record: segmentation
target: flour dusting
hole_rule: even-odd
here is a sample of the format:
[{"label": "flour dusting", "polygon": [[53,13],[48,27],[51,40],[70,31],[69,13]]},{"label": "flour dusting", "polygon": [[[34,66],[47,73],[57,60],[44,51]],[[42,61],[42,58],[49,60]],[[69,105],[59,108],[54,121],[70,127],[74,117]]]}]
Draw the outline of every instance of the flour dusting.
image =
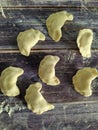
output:
[{"label": "flour dusting", "polygon": [[2,102],[1,101],[0,108],[0,114],[4,112],[8,113],[9,117],[11,117],[14,113],[15,112],[17,111],[21,111],[26,109],[26,105],[25,107],[22,103],[16,104],[17,103],[13,104],[7,102],[9,101],[7,99],[5,100]]},{"label": "flour dusting", "polygon": [[4,12],[4,10],[1,4],[0,5],[0,11],[3,17],[6,18],[7,18]]}]

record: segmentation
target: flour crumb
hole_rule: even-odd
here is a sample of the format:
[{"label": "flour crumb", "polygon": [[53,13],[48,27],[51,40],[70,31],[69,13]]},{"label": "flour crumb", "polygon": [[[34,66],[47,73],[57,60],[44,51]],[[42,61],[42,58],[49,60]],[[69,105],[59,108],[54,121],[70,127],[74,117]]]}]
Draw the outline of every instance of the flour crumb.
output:
[{"label": "flour crumb", "polygon": [[8,130],[5,128],[1,129],[4,130]]},{"label": "flour crumb", "polygon": [[10,116],[8,117],[12,117],[13,114],[17,111],[21,111],[26,109],[26,105],[25,107],[21,102],[18,104],[15,103],[15,104],[8,103],[8,100],[4,100],[4,101],[0,103],[0,114],[4,112],[5,112]]},{"label": "flour crumb", "polygon": [[2,103],[1,101],[0,108],[0,115],[3,111],[3,108],[5,104],[5,101],[3,101]]},{"label": "flour crumb", "polygon": [[7,18],[4,12],[4,10],[1,4],[0,5],[0,11],[3,17],[6,18]]}]

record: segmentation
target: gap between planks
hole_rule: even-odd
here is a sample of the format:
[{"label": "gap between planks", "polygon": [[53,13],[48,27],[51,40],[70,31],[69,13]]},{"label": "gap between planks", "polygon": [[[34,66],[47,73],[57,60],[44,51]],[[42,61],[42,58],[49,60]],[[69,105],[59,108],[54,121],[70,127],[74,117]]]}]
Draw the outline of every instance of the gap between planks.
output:
[{"label": "gap between planks", "polygon": [[[83,7],[82,7],[78,5],[79,6],[69,5],[30,5],[28,6],[11,6],[5,7],[7,6],[2,6],[3,9],[14,9],[12,10],[17,9],[33,9],[31,8],[37,9],[41,9],[39,8],[43,9],[47,9],[50,8],[50,9],[54,8],[52,9],[57,8],[85,8]],[[87,6],[87,8],[98,8],[97,4],[96,6]]]},{"label": "gap between planks", "polygon": [[[35,49],[30,51],[31,53],[36,52],[53,52],[58,51],[63,52],[67,50],[72,50],[72,48],[70,49]],[[0,53],[20,53],[20,50],[16,49],[11,50],[13,49],[0,49]],[[73,50],[75,50],[74,48]],[[77,49],[76,48],[76,50],[77,50]]]},{"label": "gap between planks", "polygon": [[[47,49],[49,48],[45,49],[33,49],[29,52],[31,53],[36,52],[36,53],[43,52],[53,52],[58,51],[62,52],[69,51],[76,51],[77,52],[78,51],[79,53],[79,49],[75,49],[71,48],[64,49],[60,48],[62,49],[59,48],[55,49],[57,48],[53,49]],[[16,49],[11,50],[13,49],[0,49],[0,53],[20,53],[20,50]],[[91,52],[98,52],[98,49],[91,49]]]},{"label": "gap between planks", "polygon": [[64,105],[72,105],[85,104],[98,103],[98,100],[87,100],[83,101],[77,101],[65,102],[60,103],[56,102],[58,103],[52,103],[56,105],[57,104],[61,105],[59,104]]}]

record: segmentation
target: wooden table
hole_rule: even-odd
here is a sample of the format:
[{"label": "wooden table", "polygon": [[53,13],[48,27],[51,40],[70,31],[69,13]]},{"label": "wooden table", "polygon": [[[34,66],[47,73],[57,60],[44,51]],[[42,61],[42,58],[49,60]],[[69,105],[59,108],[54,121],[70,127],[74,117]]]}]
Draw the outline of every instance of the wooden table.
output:
[{"label": "wooden table", "polygon": [[[96,0],[51,0],[0,0],[4,13],[5,14],[0,13],[0,72],[5,68],[11,65],[21,67],[24,69],[25,73],[18,78],[17,84],[19,87],[21,92],[20,96],[12,98],[7,97],[0,93],[0,106],[3,106],[3,111],[0,116],[0,130],[97,130],[98,128],[98,77],[92,82],[92,86],[93,94],[92,96],[86,98],[80,95],[74,91],[72,81],[72,76],[80,69],[84,67],[96,67],[98,70],[98,8],[98,1]],[[24,97],[26,89],[32,83],[37,81],[41,82],[43,85],[42,92],[43,96],[47,99],[47,101],[55,105],[55,109],[47,112],[41,115],[37,115],[33,113],[27,109],[26,104]],[[56,55],[60,57],[60,62],[56,66],[56,74],[59,78],[61,82],[60,86],[55,87],[51,86],[47,86],[46,84],[42,83],[38,76],[38,67],[41,59],[48,54]],[[54,42],[48,35],[45,23],[46,18],[52,13],[62,10],[66,10],[74,15],[74,19],[72,22],[68,22],[64,25],[62,29],[63,35],[59,43]],[[17,44],[16,39],[19,32],[31,28],[38,29],[44,33],[47,39],[43,42],[40,42],[33,48],[29,57],[26,57],[20,54]],[[93,30],[94,34],[94,38],[92,46],[92,58],[83,58],[80,54],[76,44],[76,40],[79,30],[85,28],[89,28]],[[9,117],[8,113],[12,112],[11,113],[13,114]],[[11,108],[13,108],[13,112]]]}]

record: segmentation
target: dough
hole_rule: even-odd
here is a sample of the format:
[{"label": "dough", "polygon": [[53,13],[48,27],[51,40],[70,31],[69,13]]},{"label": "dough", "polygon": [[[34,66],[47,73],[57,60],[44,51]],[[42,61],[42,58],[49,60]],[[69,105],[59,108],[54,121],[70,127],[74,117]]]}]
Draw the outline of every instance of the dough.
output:
[{"label": "dough", "polygon": [[73,15],[65,11],[59,11],[61,12],[57,12],[52,14],[48,17],[46,21],[46,25],[48,30],[49,35],[54,41],[58,42],[62,36],[62,32],[61,29],[67,20],[72,21],[73,19]]},{"label": "dough", "polygon": [[93,33],[91,29],[82,29],[81,31],[80,29],[77,39],[77,44],[80,52],[83,57],[88,57],[86,58],[91,57],[91,46],[93,38]]},{"label": "dough", "polygon": [[17,80],[18,77],[23,74],[24,70],[23,72],[23,69],[16,67],[8,66],[10,67],[8,67],[2,71],[0,79],[0,88],[3,94],[9,96],[16,96],[20,94],[20,92],[16,84]]},{"label": "dough", "polygon": [[41,83],[37,82],[35,84],[31,84],[27,90],[26,91],[25,99],[27,103],[28,108],[31,110],[33,110],[31,111],[37,114],[41,114],[49,110],[54,109],[54,106],[46,101],[42,95],[40,91],[42,87]]},{"label": "dough", "polygon": [[39,68],[39,69],[38,73],[40,78],[41,78],[42,81],[48,85],[50,85],[55,86],[60,84],[60,80],[55,76],[55,66],[60,59],[58,56],[48,55],[47,56],[46,55],[40,63]]},{"label": "dough", "polygon": [[94,80],[98,75],[98,70],[97,72],[96,68],[84,67],[83,69],[79,70],[78,71],[73,77],[72,80],[73,80],[74,88],[77,92],[86,97],[93,95],[92,94],[91,84],[92,80]]},{"label": "dough", "polygon": [[20,32],[17,38],[18,46],[21,53],[22,54],[26,56],[29,56],[30,55],[30,51],[32,47],[36,45],[36,43],[40,40],[44,41],[45,39],[45,35],[41,32],[38,30],[32,29],[30,29],[23,32]]}]

